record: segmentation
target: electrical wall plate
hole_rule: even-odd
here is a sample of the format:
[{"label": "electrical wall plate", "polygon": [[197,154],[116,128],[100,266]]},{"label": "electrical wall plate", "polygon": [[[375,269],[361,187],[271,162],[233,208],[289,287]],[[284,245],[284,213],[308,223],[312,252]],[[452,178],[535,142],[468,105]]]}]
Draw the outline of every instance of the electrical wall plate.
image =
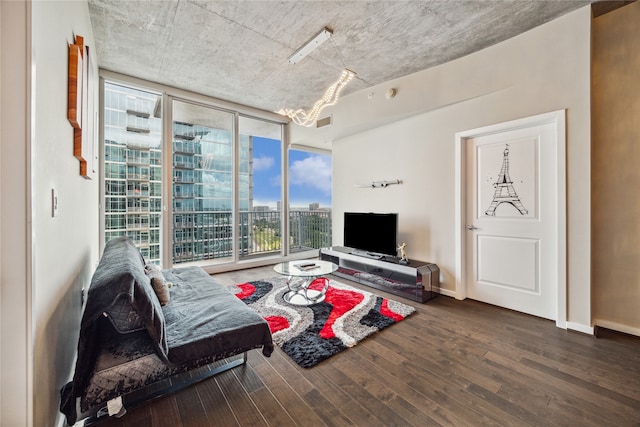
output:
[{"label": "electrical wall plate", "polygon": [[52,188],[51,193],[52,210],[51,213],[52,217],[56,217],[58,214],[58,195],[56,190]]}]

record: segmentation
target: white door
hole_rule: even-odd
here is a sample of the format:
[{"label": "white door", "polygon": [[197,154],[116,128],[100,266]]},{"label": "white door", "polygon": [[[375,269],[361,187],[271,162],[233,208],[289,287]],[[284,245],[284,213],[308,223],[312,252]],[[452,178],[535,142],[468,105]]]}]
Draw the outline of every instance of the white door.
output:
[{"label": "white door", "polygon": [[[558,320],[558,290],[559,264],[565,257],[559,257],[558,215],[559,181],[557,127],[556,122],[538,123],[526,123],[516,128],[509,127],[461,140],[466,165],[465,206],[463,232],[465,251],[464,259],[466,296],[473,299],[549,319]],[[564,172],[564,163],[560,169]]]}]

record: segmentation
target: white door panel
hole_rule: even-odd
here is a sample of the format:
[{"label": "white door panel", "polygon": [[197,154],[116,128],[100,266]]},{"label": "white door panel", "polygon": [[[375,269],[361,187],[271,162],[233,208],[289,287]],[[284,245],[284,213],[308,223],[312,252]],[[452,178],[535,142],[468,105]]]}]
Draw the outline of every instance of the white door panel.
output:
[{"label": "white door panel", "polygon": [[[499,287],[539,294],[540,288],[538,273],[539,269],[538,240],[495,236],[478,235],[477,253],[478,281],[487,286]],[[514,258],[512,254],[520,255]]]},{"label": "white door panel", "polygon": [[546,123],[465,139],[467,173],[466,192],[466,295],[471,298],[550,319],[556,319],[557,311],[557,205],[556,134],[555,123]]}]

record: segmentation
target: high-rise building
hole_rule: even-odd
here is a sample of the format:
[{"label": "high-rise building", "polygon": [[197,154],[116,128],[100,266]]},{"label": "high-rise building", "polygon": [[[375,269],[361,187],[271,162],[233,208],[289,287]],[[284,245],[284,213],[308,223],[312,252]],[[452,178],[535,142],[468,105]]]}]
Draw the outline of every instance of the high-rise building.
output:
[{"label": "high-rise building", "polygon": [[162,207],[162,181],[161,164],[162,154],[161,119],[158,115],[159,95],[118,85],[107,83],[105,87],[104,102],[104,165],[105,199],[104,203],[105,225],[105,242],[120,235],[128,235],[136,244],[145,258],[155,263],[160,263],[160,219]]},{"label": "high-rise building", "polygon": [[[239,214],[236,222],[239,226],[238,241],[240,254],[249,250],[251,241],[249,217],[253,199],[252,138],[241,134],[239,140],[238,172],[234,174],[234,150],[232,133],[227,130],[217,129],[193,123],[173,121],[172,138],[170,158],[172,162],[171,205],[173,211],[171,229],[171,250],[173,264],[232,257],[233,239],[233,198],[234,178],[238,179]],[[105,241],[126,234],[135,242],[146,259],[157,264],[161,263],[161,225],[163,176],[163,147],[160,95],[111,83],[105,83],[104,129]]]},{"label": "high-rise building", "polygon": [[[173,263],[179,263],[226,258],[232,256],[233,240],[233,149],[232,132],[187,122],[173,122],[173,251]],[[239,139],[240,146],[238,179],[239,191],[239,214],[238,223],[242,231],[248,230],[247,215],[241,214],[250,210],[253,195],[251,189],[252,172],[251,163],[252,153],[250,137],[241,135]],[[238,238],[241,251],[248,247],[248,232],[240,232]]]}]

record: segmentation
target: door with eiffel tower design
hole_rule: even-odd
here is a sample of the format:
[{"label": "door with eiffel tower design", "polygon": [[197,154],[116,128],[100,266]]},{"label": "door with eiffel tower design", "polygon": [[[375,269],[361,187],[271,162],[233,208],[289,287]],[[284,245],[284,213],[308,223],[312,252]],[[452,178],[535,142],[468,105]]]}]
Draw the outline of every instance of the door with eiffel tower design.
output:
[{"label": "door with eiffel tower design", "polygon": [[[506,217],[532,217],[535,211],[535,163],[529,160],[535,159],[536,153],[536,146],[524,140],[507,143],[498,143],[485,146],[478,150],[478,162],[481,184],[479,202],[485,204],[478,207],[480,213],[484,212],[485,216]],[[526,205],[531,209],[531,214]],[[512,174],[515,179],[514,183]]]},{"label": "door with eiffel tower design", "polygon": [[465,139],[465,162],[467,166],[465,229],[466,263],[466,297],[557,321],[558,287],[558,242],[557,238],[558,178],[556,129],[553,122],[513,128]]},{"label": "door with eiffel tower design", "polygon": [[[496,216],[496,210],[500,205],[505,203],[511,205],[522,215],[527,215],[528,211],[523,204],[515,189],[513,181],[511,179],[509,171],[510,164],[509,159],[509,144],[505,144],[505,148],[503,152],[502,163],[498,177],[493,184],[495,191],[489,208],[485,211],[485,215]],[[524,184],[522,180],[519,183]]]}]

